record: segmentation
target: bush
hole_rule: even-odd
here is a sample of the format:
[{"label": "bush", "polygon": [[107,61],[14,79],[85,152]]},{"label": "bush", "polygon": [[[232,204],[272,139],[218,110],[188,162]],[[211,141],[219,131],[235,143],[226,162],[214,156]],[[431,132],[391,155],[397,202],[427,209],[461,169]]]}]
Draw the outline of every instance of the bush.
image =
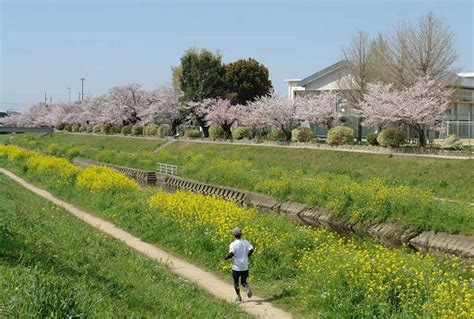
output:
[{"label": "bush", "polygon": [[157,131],[157,136],[162,137],[170,136],[171,134],[171,127],[168,125],[166,124],[162,124],[158,126]]},{"label": "bush", "polygon": [[143,134],[149,136],[153,136],[158,135],[158,126],[154,123],[148,123],[144,128]]},{"label": "bush", "polygon": [[86,132],[87,130],[87,125],[80,125],[79,132]]},{"label": "bush", "polygon": [[444,139],[442,145],[440,146],[444,149],[446,149],[461,150],[463,147],[463,145],[460,139],[457,135],[450,135]]},{"label": "bush", "polygon": [[79,132],[81,126],[79,125],[81,124],[75,123],[71,125],[71,131],[74,132]]},{"label": "bush", "polygon": [[65,124],[66,123],[61,123],[59,124],[54,127],[58,130],[64,130]]},{"label": "bush", "polygon": [[339,145],[349,143],[353,141],[354,139],[354,133],[352,128],[345,126],[338,126],[334,128],[332,128],[328,131],[327,138],[327,143],[331,145]]},{"label": "bush", "polygon": [[291,140],[294,142],[310,142],[314,139],[314,135],[312,131],[309,128],[305,127],[301,127],[292,130],[292,135]]},{"label": "bush", "polygon": [[123,126],[121,130],[121,134],[126,135],[130,135],[132,131],[132,126],[130,125],[126,125],[124,126]]},{"label": "bush", "polygon": [[111,133],[116,134],[120,134],[123,127],[123,125],[119,124],[113,124],[111,129]]},{"label": "bush", "polygon": [[199,130],[195,129],[187,129],[184,134],[186,136],[184,137],[192,138],[196,138],[201,137],[201,132]]},{"label": "bush", "polygon": [[64,130],[67,131],[71,132],[71,124],[67,123],[65,123],[64,126]]},{"label": "bush", "polygon": [[140,124],[136,124],[132,126],[131,130],[131,134],[134,135],[139,136],[137,135],[142,135],[143,133],[143,126],[139,125]]},{"label": "bush", "polygon": [[266,139],[270,141],[287,141],[287,137],[284,131],[280,129],[274,129],[276,130],[272,130],[267,136],[266,134]]},{"label": "bush", "polygon": [[406,136],[404,132],[399,128],[389,128],[382,130],[382,132],[378,135],[377,140],[380,145],[386,147],[398,147],[406,142]]},{"label": "bush", "polygon": [[211,125],[209,129],[209,137],[211,140],[222,139],[220,138],[225,138],[225,132],[223,128],[219,125]]},{"label": "bush", "polygon": [[87,124],[89,125],[86,125],[86,132],[89,133],[93,132],[93,126],[95,125],[91,124]]},{"label": "bush", "polygon": [[249,128],[245,127],[237,127],[232,130],[232,138],[235,140],[241,140],[245,138],[247,139],[251,137],[251,134]]},{"label": "bush", "polygon": [[379,145],[378,140],[377,142],[378,133],[369,133],[367,136],[367,143],[370,145]]},{"label": "bush", "polygon": [[112,124],[106,123],[108,124],[105,124],[101,125],[100,133],[105,134],[105,135],[113,133],[112,128],[113,128]]},{"label": "bush", "polygon": [[92,128],[92,132],[95,133],[100,133],[102,129],[102,125],[100,124],[94,124]]}]

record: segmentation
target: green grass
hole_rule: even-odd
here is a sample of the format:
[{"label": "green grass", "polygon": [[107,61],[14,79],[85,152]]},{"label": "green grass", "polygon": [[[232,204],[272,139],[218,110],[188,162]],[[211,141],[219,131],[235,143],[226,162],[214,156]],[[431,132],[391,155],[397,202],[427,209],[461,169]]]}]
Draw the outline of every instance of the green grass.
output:
[{"label": "green grass", "polygon": [[64,318],[68,317],[81,318],[145,317],[150,318],[244,318],[248,316],[235,306],[213,298],[195,285],[181,279],[170,272],[166,267],[147,258],[69,215],[66,211],[27,191],[3,175],[0,175],[0,318]]},{"label": "green grass", "polygon": [[[110,137],[57,134],[47,137],[26,134],[14,137],[14,143],[27,147],[39,149],[49,154],[69,157],[80,156],[114,164],[153,170],[158,162],[162,162],[179,165],[183,176],[210,183],[246,189],[270,195],[285,200],[292,200],[326,208],[337,214],[341,214],[355,223],[368,221],[375,222],[387,221],[411,225],[420,230],[430,230],[454,233],[474,234],[474,207],[463,203],[438,201],[435,196],[472,202],[474,191],[472,183],[474,169],[472,160],[456,160],[312,150],[234,145],[222,145],[185,142],[174,143],[156,153],[145,150],[140,144],[147,140]],[[104,138],[120,140],[116,146],[107,148],[96,146]],[[120,145],[127,142],[135,148],[133,153],[120,151]],[[449,195],[457,191],[458,197]]]},{"label": "green grass", "polygon": [[[246,223],[244,229],[256,247],[256,252],[251,262],[252,276],[251,280],[257,291],[271,296],[279,304],[304,317],[390,317],[405,318],[417,316],[424,317],[439,317],[449,309],[466,309],[471,314],[474,308],[467,297],[473,288],[469,281],[473,273],[456,258],[452,263],[432,255],[413,254],[403,249],[392,250],[368,241],[347,240],[323,230],[313,230],[297,226],[280,216],[248,212],[231,203],[209,197],[178,193],[164,196],[164,201],[150,208],[148,198],[157,192],[153,189],[132,189],[121,192],[90,192],[74,182],[67,184],[52,170],[39,171],[24,157],[9,161],[0,158],[0,164],[8,167],[30,180],[41,183],[53,193],[66,200],[107,219],[150,243],[158,243],[162,246],[210,269],[228,276],[228,272],[222,272],[222,256],[226,253],[228,244],[231,240],[230,231],[237,221],[233,217],[237,210],[240,217],[253,216]],[[216,240],[216,228],[219,224],[229,230],[229,235]],[[220,213],[221,218],[202,219],[210,210]],[[439,295],[440,290],[448,296]]]}]

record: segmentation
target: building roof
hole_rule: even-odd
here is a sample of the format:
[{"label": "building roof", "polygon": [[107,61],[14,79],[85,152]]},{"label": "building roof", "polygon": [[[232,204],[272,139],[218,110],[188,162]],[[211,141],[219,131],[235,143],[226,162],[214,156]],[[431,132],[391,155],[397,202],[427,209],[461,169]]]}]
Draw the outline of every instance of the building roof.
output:
[{"label": "building roof", "polygon": [[339,61],[335,63],[301,80],[299,83],[300,86],[304,86],[322,77],[327,74],[336,70],[344,66],[347,63],[344,61]]}]

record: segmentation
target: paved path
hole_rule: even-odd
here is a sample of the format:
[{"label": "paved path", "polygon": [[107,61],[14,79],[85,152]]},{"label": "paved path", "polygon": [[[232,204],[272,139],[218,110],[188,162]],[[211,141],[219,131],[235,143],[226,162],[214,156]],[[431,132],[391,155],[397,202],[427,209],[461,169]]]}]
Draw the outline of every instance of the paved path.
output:
[{"label": "paved path", "polygon": [[[50,193],[35,186],[27,182],[4,168],[0,168],[0,173],[4,174],[33,193],[37,194],[63,208],[76,217],[107,234],[123,242],[130,247],[160,262],[166,263],[172,271],[181,277],[197,284],[211,294],[216,297],[230,302],[234,302],[235,295],[233,286],[215,275],[168,253],[163,250],[143,241],[127,232],[106,221],[80,210],[74,206],[55,197]],[[291,314],[284,311],[273,306],[270,301],[254,295],[252,299],[248,299],[240,306],[248,313],[261,318],[292,318]]]}]

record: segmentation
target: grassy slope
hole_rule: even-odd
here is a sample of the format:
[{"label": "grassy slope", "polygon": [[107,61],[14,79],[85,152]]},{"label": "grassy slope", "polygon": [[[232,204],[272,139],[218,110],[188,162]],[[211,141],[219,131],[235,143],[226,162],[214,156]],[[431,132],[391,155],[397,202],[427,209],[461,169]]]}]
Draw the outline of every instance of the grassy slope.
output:
[{"label": "grassy slope", "polygon": [[[173,154],[179,154],[187,151],[206,154],[216,153],[225,158],[247,160],[257,164],[258,169],[262,173],[270,168],[280,167],[289,171],[296,170],[302,170],[305,175],[325,171],[348,174],[356,178],[366,178],[377,177],[404,184],[420,186],[431,189],[442,197],[474,201],[474,190],[472,182],[474,178],[474,160],[462,160],[442,159],[423,157],[393,156],[384,155],[317,150],[228,145],[204,144],[181,142],[167,147],[168,151]],[[180,164],[185,166],[185,162]]]},{"label": "grassy slope", "polygon": [[118,314],[124,317],[144,317],[203,318],[224,317],[241,318],[247,316],[234,306],[213,298],[194,285],[180,279],[174,275],[164,266],[148,259],[74,218],[62,209],[27,191],[0,174],[0,247],[0,317],[44,317],[53,314],[54,317],[65,317],[72,314],[81,314],[92,317],[114,317]]},{"label": "grassy slope", "polygon": [[[235,145],[223,145],[186,142],[179,142],[169,146],[165,149],[176,157],[176,163],[186,169],[185,157],[181,155],[187,152],[191,152],[209,157],[216,153],[220,157],[236,160],[240,159],[250,161],[258,167],[255,173],[264,176],[268,176],[268,171],[277,167],[290,172],[295,171],[302,172],[304,177],[316,173],[324,171],[347,174],[358,179],[377,177],[398,183],[420,186],[434,191],[438,196],[442,197],[474,202],[474,188],[472,182],[474,178],[474,160],[466,160],[443,159],[422,157],[394,156],[371,154],[340,152],[321,150],[297,149]],[[86,146],[90,149],[129,152],[151,151],[165,142],[151,140],[101,136],[88,136],[72,135],[57,133],[37,141],[38,146],[45,148],[52,143],[63,143]],[[156,163],[137,162],[137,166],[147,169],[153,169]],[[197,174],[189,173],[187,177],[194,178]]]}]

